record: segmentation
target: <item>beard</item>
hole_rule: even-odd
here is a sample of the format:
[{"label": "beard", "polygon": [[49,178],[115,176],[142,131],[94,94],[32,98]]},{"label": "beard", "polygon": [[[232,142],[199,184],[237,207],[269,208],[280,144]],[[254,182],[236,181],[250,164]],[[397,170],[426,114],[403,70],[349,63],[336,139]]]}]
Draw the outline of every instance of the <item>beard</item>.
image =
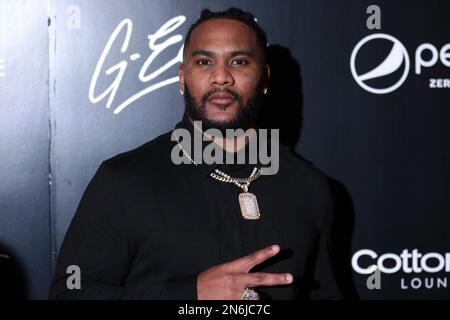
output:
[{"label": "beard", "polygon": [[[247,104],[245,106],[242,96],[235,92],[229,89],[222,89],[224,90],[214,89],[209,91],[201,97],[199,104],[192,95],[187,84],[185,84],[185,91],[184,95],[185,105],[185,110],[188,116],[194,121],[202,121],[202,126],[204,130],[211,129],[218,129],[225,137],[226,129],[243,129],[244,131],[250,128],[256,123],[257,123],[261,112],[264,96],[262,93],[262,84],[259,85],[254,95],[249,99]],[[218,92],[223,93],[227,93],[233,96],[238,104],[239,107],[234,118],[227,121],[216,121],[208,118],[206,114],[206,104],[209,97]],[[224,110],[228,107],[224,105],[219,107]]]}]

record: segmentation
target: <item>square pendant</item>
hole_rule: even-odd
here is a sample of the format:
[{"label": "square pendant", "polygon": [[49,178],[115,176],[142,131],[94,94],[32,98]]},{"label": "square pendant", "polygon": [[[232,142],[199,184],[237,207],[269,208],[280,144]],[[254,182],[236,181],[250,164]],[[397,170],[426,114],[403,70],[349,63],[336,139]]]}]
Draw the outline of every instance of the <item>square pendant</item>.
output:
[{"label": "square pendant", "polygon": [[256,220],[260,218],[260,214],[257,200],[255,195],[251,193],[247,192],[244,192],[239,194],[239,202],[242,216],[246,219],[251,220]]}]

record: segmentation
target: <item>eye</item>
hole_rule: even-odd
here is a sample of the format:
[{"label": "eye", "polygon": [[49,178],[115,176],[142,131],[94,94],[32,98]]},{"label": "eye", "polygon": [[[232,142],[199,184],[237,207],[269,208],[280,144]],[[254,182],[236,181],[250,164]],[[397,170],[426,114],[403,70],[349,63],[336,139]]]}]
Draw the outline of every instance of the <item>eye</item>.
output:
[{"label": "eye", "polygon": [[200,59],[195,62],[199,65],[207,65],[211,64],[210,60],[206,59]]},{"label": "eye", "polygon": [[237,60],[233,60],[231,64],[234,65],[244,65],[248,64],[248,61],[247,61],[243,59],[235,59]]}]

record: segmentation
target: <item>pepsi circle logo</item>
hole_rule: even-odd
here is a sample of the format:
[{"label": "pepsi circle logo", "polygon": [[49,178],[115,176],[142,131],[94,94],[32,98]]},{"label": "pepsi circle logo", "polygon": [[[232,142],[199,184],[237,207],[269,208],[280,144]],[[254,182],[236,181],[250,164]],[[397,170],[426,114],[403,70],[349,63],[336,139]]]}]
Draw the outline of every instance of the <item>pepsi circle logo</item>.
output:
[{"label": "pepsi circle logo", "polygon": [[[406,79],[408,75],[410,67],[410,62],[407,50],[403,44],[396,38],[390,35],[382,33],[376,33],[365,37],[357,43],[352,52],[350,60],[350,67],[352,75],[358,85],[367,91],[376,94],[386,94],[394,91],[400,87]],[[365,66],[359,66],[358,71],[356,66],[358,58],[362,48],[373,41],[387,41],[391,48],[388,54],[382,57],[375,67],[372,67],[371,70],[363,72],[359,71]],[[371,80],[386,78],[391,75],[389,84],[386,84],[382,87],[376,87],[368,83]],[[395,75],[400,74],[393,80],[391,79],[393,74]]]}]

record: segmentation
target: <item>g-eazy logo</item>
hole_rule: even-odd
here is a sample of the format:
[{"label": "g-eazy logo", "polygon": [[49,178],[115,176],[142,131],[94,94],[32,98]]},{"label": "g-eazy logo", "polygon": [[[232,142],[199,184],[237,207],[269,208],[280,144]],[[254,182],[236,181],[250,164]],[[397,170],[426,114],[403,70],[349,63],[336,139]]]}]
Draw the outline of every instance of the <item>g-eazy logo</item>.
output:
[{"label": "g-eazy logo", "polygon": [[[351,53],[350,62],[350,67],[352,75],[356,82],[364,89],[369,92],[376,94],[386,94],[394,91],[400,87],[405,81],[408,76],[410,69],[410,58],[407,50],[403,44],[396,38],[390,35],[383,33],[377,33],[366,36],[358,42]],[[416,75],[420,75],[424,67],[428,68],[434,66],[439,60],[445,67],[450,67],[450,43],[444,45],[439,51],[433,44],[427,43],[423,43],[416,48],[415,55],[415,66],[414,71]],[[372,69],[362,73],[358,70],[365,69],[361,62],[368,59],[358,59],[359,56],[368,55],[370,59],[375,52],[367,52],[366,48],[370,42],[375,42],[386,41],[391,44],[391,50],[384,59],[380,59],[382,62]],[[394,82],[380,87],[376,87],[367,83],[373,80],[386,78],[400,69],[399,75],[393,80],[384,79],[384,80]],[[450,79],[433,79],[429,79],[429,88],[450,88]],[[424,52],[429,52],[431,56],[428,60],[424,56]]]},{"label": "g-eazy logo", "polygon": [[[112,33],[103,50],[98,61],[89,86],[89,100],[95,104],[107,97],[106,107],[109,108],[113,105],[114,100],[128,66],[129,61],[123,60],[110,67],[105,67],[105,62],[110,54],[111,49],[118,39],[120,34],[123,33],[123,38],[121,42],[120,49],[121,53],[129,55],[128,59],[133,62],[142,58],[139,53],[128,54],[127,52],[133,29],[133,22],[128,18],[121,21]],[[173,32],[185,22],[186,17],[181,15],[173,18],[164,23],[154,34],[148,35],[148,47],[152,51],[141,67],[137,78],[143,83],[147,83],[157,78],[167,70],[173,66],[182,62],[183,45],[181,44],[176,56],[154,71],[149,74],[148,70],[156,58],[167,48],[183,41],[183,36],[179,34],[170,37],[161,43],[157,43],[157,41]],[[129,105],[150,92],[179,81],[178,75],[174,76],[166,76],[165,79],[156,82],[137,92],[115,106],[114,114],[118,114]],[[107,69],[102,73],[108,77],[112,74],[116,74],[115,78],[107,89],[99,94],[95,94],[97,83],[103,69]]]}]

